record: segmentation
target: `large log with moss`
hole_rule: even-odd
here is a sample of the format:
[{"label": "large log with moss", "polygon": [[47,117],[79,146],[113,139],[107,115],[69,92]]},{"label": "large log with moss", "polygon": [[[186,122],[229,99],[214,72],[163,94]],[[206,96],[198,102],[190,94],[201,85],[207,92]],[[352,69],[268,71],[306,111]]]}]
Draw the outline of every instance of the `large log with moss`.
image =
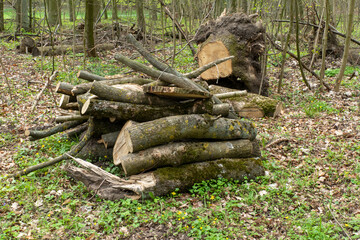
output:
[{"label": "large log with moss", "polygon": [[186,139],[210,139],[219,140],[242,139],[248,139],[253,140],[256,136],[256,130],[253,123],[237,119],[231,119],[206,115],[192,114],[190,115],[181,115],[162,118],[125,127],[121,131],[114,147],[113,158],[118,159],[125,155],[159,145],[162,145],[169,142],[178,141]]},{"label": "large log with moss", "polygon": [[221,159],[212,161],[188,164],[177,167],[172,167],[160,168],[154,171],[137,175],[133,175],[126,179],[111,174],[88,162],[75,158],[74,160],[85,168],[76,167],[72,165],[66,165],[65,170],[75,179],[83,182],[89,190],[95,191],[98,196],[104,199],[113,200],[128,198],[135,199],[146,199],[155,196],[162,196],[168,194],[177,189],[181,192],[185,192],[195,184],[209,179],[222,178],[242,182],[245,180],[255,180],[256,177],[264,175],[264,169],[261,160],[257,158],[227,159]]},{"label": "large log with moss", "polygon": [[[283,110],[284,106],[282,102],[272,98],[252,93],[246,93],[233,96],[229,95],[221,98],[224,102],[230,103],[233,107],[233,108],[240,117],[252,118],[253,117],[260,117],[267,116],[274,117],[278,116],[281,112]],[[215,85],[210,85],[209,88],[211,93],[217,95],[221,94],[226,93],[236,92],[238,90]]]},{"label": "large log with moss", "polygon": [[115,118],[119,120],[132,120],[140,122],[150,121],[156,119],[164,117],[177,115],[182,114],[191,114],[212,113],[213,109],[213,103],[209,100],[200,100],[192,102],[184,103],[180,105],[166,106],[152,106],[150,105],[127,103],[110,101],[102,100],[92,99],[82,106],[81,114],[86,115],[90,115],[94,116],[98,118]]},{"label": "large log with moss", "polygon": [[262,95],[267,95],[269,83],[264,77],[262,71],[262,64],[261,60],[265,52],[265,29],[262,25],[261,21],[257,21],[243,13],[234,13],[234,14],[223,16],[215,20],[212,20],[201,26],[195,37],[195,41],[200,44],[197,56],[200,67],[218,59],[230,56],[234,56],[234,58],[218,65],[202,73],[201,77],[206,80],[216,80],[220,85],[229,86],[239,89],[246,89],[253,93],[257,93],[261,92]]},{"label": "large log with moss", "polygon": [[174,167],[180,166],[185,164],[208,161],[224,158],[237,158],[260,157],[260,151],[258,141],[253,141],[241,139],[241,140],[205,142],[181,142],[171,143],[152,148],[147,149],[139,152],[126,155],[118,159],[114,159],[115,165],[121,164],[124,171],[127,176],[138,174],[154,169],[171,166]]}]

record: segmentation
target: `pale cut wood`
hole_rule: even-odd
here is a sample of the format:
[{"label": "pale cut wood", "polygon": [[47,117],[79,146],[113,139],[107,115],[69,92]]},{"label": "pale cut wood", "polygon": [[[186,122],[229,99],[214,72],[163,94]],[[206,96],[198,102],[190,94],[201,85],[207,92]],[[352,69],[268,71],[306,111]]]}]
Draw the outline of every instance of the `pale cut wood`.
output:
[{"label": "pale cut wood", "polygon": [[128,154],[130,151],[127,144],[126,145],[125,133],[129,127],[136,126],[134,125],[138,124],[137,122],[130,120],[124,124],[124,125],[116,139],[113,152],[113,159],[118,159],[122,156]]},{"label": "pale cut wood", "polygon": [[230,119],[219,117],[215,117],[208,115],[191,114],[187,115],[180,115],[162,118],[151,121],[140,123],[124,129],[125,145],[121,142],[122,146],[120,147],[116,141],[114,148],[114,159],[117,159],[121,157],[119,151],[122,154],[126,154],[135,152],[159,145],[174,141],[178,141],[186,139],[215,139],[219,140],[242,139],[248,139],[253,140],[256,136],[256,130],[253,123],[237,119]]},{"label": "pale cut wood", "polygon": [[198,162],[210,161],[222,158],[237,158],[260,157],[260,151],[258,142],[252,142],[249,140],[233,140],[231,141],[199,142],[183,142],[171,143],[152,148],[147,149],[139,152],[126,155],[118,159],[114,159],[114,164],[118,166],[120,163],[127,177],[136,174],[159,168],[171,166],[175,167],[186,164]]},{"label": "pale cut wood", "polygon": [[[67,95],[62,95],[59,101],[58,106],[59,108],[64,109],[74,109],[73,105],[75,105],[73,104],[68,104],[71,103],[76,103],[76,97],[71,96]],[[78,109],[78,105],[75,104],[76,105],[75,109]]]},{"label": "pale cut wood", "polygon": [[221,159],[212,161],[188,164],[177,167],[170,167],[160,168],[152,172],[135,175],[133,175],[128,178],[124,179],[109,173],[98,167],[86,161],[76,158],[72,158],[78,163],[86,169],[76,167],[72,165],[65,166],[65,170],[75,179],[83,182],[88,189],[96,192],[99,197],[110,200],[115,200],[127,198],[134,199],[147,199],[156,196],[162,196],[168,194],[177,189],[181,192],[187,191],[196,183],[212,179],[222,178],[242,182],[256,179],[256,177],[263,176],[265,172],[260,159],[256,158],[226,159]]},{"label": "pale cut wood", "polygon": [[64,82],[59,82],[56,86],[55,91],[56,93],[60,93],[65,94],[71,96],[72,96],[72,92],[70,91],[75,87],[72,84]]},{"label": "pale cut wood", "polygon": [[[199,66],[201,67],[222,58],[229,57],[231,56],[228,50],[225,46],[221,41],[210,42],[205,44],[201,46],[199,51],[197,55],[198,56]],[[205,80],[224,78],[230,76],[233,70],[232,67],[232,61],[228,60],[207,70],[201,74],[201,78]]]},{"label": "pale cut wood", "polygon": [[169,97],[167,98],[172,98],[189,99],[187,98],[194,99],[204,99],[211,98],[212,94],[211,94],[207,92],[197,90],[187,89],[175,87],[161,86],[143,86],[143,88],[144,92],[154,94],[158,96]]}]

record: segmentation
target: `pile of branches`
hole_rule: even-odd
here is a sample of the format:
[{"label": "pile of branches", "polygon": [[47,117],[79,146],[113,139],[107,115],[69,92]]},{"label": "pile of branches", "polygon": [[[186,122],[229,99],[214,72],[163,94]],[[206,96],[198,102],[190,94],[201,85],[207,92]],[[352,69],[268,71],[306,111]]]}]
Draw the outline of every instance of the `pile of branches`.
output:
[{"label": "pile of branches", "polygon": [[[215,65],[230,59],[229,57],[215,61],[187,74],[182,74],[157,60],[130,35],[126,38],[156,69],[134,61],[120,54],[115,55],[115,59],[139,72],[147,74],[149,78],[132,77],[113,79],[102,77],[83,71],[79,72],[78,77],[90,81],[76,86],[62,82],[57,85],[56,92],[63,94],[58,106],[68,110],[73,114],[57,117],[56,121],[61,123],[50,129],[39,131],[27,131],[30,140],[37,140],[66,130],[66,135],[81,134],[80,142],[67,153],[52,160],[17,173],[15,177],[72,157],[82,167],[66,164],[65,169],[72,177],[83,182],[90,190],[94,190],[100,197],[111,200],[128,197],[136,199],[167,194],[177,188],[183,192],[197,182],[220,177],[239,180],[252,179],[265,173],[259,159],[260,155],[259,144],[256,140],[256,130],[253,123],[240,119],[230,102],[224,104],[220,99],[247,95],[246,91],[235,91],[215,94],[211,93],[206,83],[191,80]],[[84,159],[112,159],[115,165],[121,165],[126,178],[121,178],[105,171],[95,165],[83,160]]]}]

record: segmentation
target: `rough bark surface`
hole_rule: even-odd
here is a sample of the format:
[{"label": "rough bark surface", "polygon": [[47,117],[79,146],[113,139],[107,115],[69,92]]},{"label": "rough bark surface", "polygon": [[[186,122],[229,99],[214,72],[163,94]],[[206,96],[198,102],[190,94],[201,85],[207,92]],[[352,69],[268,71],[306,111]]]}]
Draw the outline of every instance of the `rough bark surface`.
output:
[{"label": "rough bark surface", "polygon": [[[262,25],[261,21],[255,22],[253,19],[242,13],[237,13],[229,15],[223,16],[215,20],[210,21],[200,27],[198,32],[195,37],[195,41],[201,45],[198,52],[199,62],[201,66],[217,59],[232,55],[235,57],[230,62],[225,62],[204,72],[201,76],[210,81],[212,79],[218,81],[217,84],[239,89],[246,89],[254,93],[258,93],[261,87],[261,94],[266,96],[269,85],[267,79],[263,80],[261,62],[261,58],[264,54],[265,46],[265,29]],[[228,53],[224,51],[224,46]]]},{"label": "rough bark surface", "polygon": [[65,170],[75,179],[81,181],[87,186],[89,190],[95,191],[98,196],[104,199],[113,200],[126,198],[137,199],[146,199],[152,196],[162,196],[168,194],[177,188],[182,192],[186,191],[195,184],[209,179],[222,178],[236,180],[242,182],[245,180],[254,180],[256,177],[264,175],[264,169],[260,159],[256,158],[245,158],[241,159],[221,159],[214,161],[188,164],[177,167],[160,168],[152,172],[131,176],[127,179],[120,178],[105,171],[100,168],[85,161],[76,161],[86,168],[86,169],[76,167],[72,165],[66,166]]},{"label": "rough bark surface", "polygon": [[127,176],[142,173],[154,169],[171,166],[174,167],[180,166],[185,164],[208,161],[224,158],[237,158],[260,157],[260,151],[258,142],[252,142],[249,140],[234,140],[232,141],[198,142],[185,142],[171,143],[157,147],[147,149],[137,153],[129,154],[118,159],[114,159],[114,164],[116,165],[121,164],[124,171]]},{"label": "rough bark surface", "polygon": [[252,123],[236,119],[231,119],[215,117],[208,115],[201,115],[194,114],[190,115],[181,115],[163,118],[137,124],[124,129],[123,134],[123,138],[118,138],[117,142],[115,143],[113,156],[115,160],[121,157],[120,153],[125,154],[135,152],[159,145],[174,141],[178,141],[186,139],[215,139],[219,140],[240,139],[248,139],[253,140],[256,136],[256,130],[254,124]]}]

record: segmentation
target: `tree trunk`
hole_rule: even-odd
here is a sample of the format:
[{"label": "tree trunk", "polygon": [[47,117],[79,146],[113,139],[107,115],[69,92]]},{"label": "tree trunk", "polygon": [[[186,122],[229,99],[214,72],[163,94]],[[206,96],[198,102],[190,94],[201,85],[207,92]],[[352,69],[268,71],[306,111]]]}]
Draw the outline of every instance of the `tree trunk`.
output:
[{"label": "tree trunk", "polygon": [[26,31],[30,31],[31,27],[30,29],[29,9],[29,1],[27,0],[16,0],[15,4],[16,14],[17,31],[20,31],[22,28]]},{"label": "tree trunk", "polygon": [[4,31],[5,30],[4,19],[4,1],[2,0],[0,0],[0,32]]},{"label": "tree trunk", "polygon": [[86,4],[85,21],[85,33],[86,51],[85,51],[88,56],[92,57],[96,57],[97,55],[95,47],[95,40],[94,23],[95,19],[94,12],[94,5],[96,0],[86,0]]},{"label": "tree trunk", "polygon": [[249,140],[234,140],[232,141],[208,142],[189,142],[171,143],[148,149],[135,153],[126,155],[118,159],[114,159],[115,166],[121,164],[121,165],[126,175],[129,176],[155,169],[168,166],[177,167],[186,164],[200,162],[210,161],[222,158],[237,158],[260,157],[260,151],[258,142],[252,142]]},{"label": "tree trunk", "polygon": [[142,122],[149,121],[160,118],[168,116],[173,116],[181,114],[193,114],[212,113],[213,105],[211,101],[199,101],[181,104],[182,105],[168,106],[154,106],[139,104],[128,103],[108,101],[102,100],[92,99],[84,104],[81,110],[81,114],[86,115],[90,115],[95,116],[98,118],[115,118],[119,120],[132,120]]},{"label": "tree trunk", "polygon": [[117,2],[117,0],[112,0],[112,19],[115,21],[119,20],[118,19]]},{"label": "tree trunk", "polygon": [[261,94],[266,96],[268,89],[268,82],[266,79],[263,81],[261,62],[260,60],[263,56],[265,51],[265,29],[262,25],[261,21],[255,22],[253,19],[242,13],[235,13],[233,14],[221,17],[216,20],[210,21],[200,27],[198,32],[195,37],[195,41],[200,45],[197,55],[200,67],[220,58],[227,57],[233,55],[233,59],[220,64],[208,70],[201,74],[202,79],[215,81],[220,85],[238,89],[245,89],[258,94],[261,86]]},{"label": "tree trunk", "polygon": [[73,22],[75,18],[74,17],[74,3],[73,1],[75,0],[68,0],[69,16],[69,21],[72,22]]},{"label": "tree trunk", "polygon": [[48,15],[47,13],[48,19],[48,23],[49,21],[50,26],[55,26],[58,22],[59,18],[58,1],[54,0],[49,0],[48,11]]},{"label": "tree trunk", "polygon": [[339,92],[342,79],[344,75],[345,70],[349,53],[350,43],[351,38],[351,34],[353,30],[353,24],[354,10],[355,0],[350,0],[349,5],[349,12],[348,21],[347,32],[345,42],[344,52],[343,54],[342,63],[339,74],[338,75],[336,79],[335,92]]},{"label": "tree trunk", "polygon": [[146,32],[146,27],[145,22],[144,11],[143,0],[135,0],[136,9],[137,19],[137,25],[139,29],[139,34],[144,37]]},{"label": "tree trunk", "polygon": [[170,193],[177,189],[181,192],[187,191],[196,183],[211,179],[222,178],[242,182],[256,179],[256,177],[264,175],[264,169],[262,165],[261,160],[252,158],[247,158],[243,159],[224,159],[213,161],[189,164],[178,167],[161,168],[152,172],[131,176],[126,180],[113,175],[90,163],[79,159],[73,159],[88,170],[69,165],[64,168],[72,177],[83,182],[87,186],[89,190],[95,191],[102,199],[115,200],[126,198],[137,199],[146,199],[152,196],[162,196]]},{"label": "tree trunk", "polygon": [[123,128],[114,147],[114,159],[118,159],[124,155],[142,150],[159,145],[174,141],[178,141],[186,139],[215,139],[219,140],[240,139],[248,139],[253,140],[256,136],[256,131],[255,127],[252,123],[235,119],[220,118],[207,115],[194,115],[182,115],[172,116],[154,120],[153,121],[140,123]]}]

